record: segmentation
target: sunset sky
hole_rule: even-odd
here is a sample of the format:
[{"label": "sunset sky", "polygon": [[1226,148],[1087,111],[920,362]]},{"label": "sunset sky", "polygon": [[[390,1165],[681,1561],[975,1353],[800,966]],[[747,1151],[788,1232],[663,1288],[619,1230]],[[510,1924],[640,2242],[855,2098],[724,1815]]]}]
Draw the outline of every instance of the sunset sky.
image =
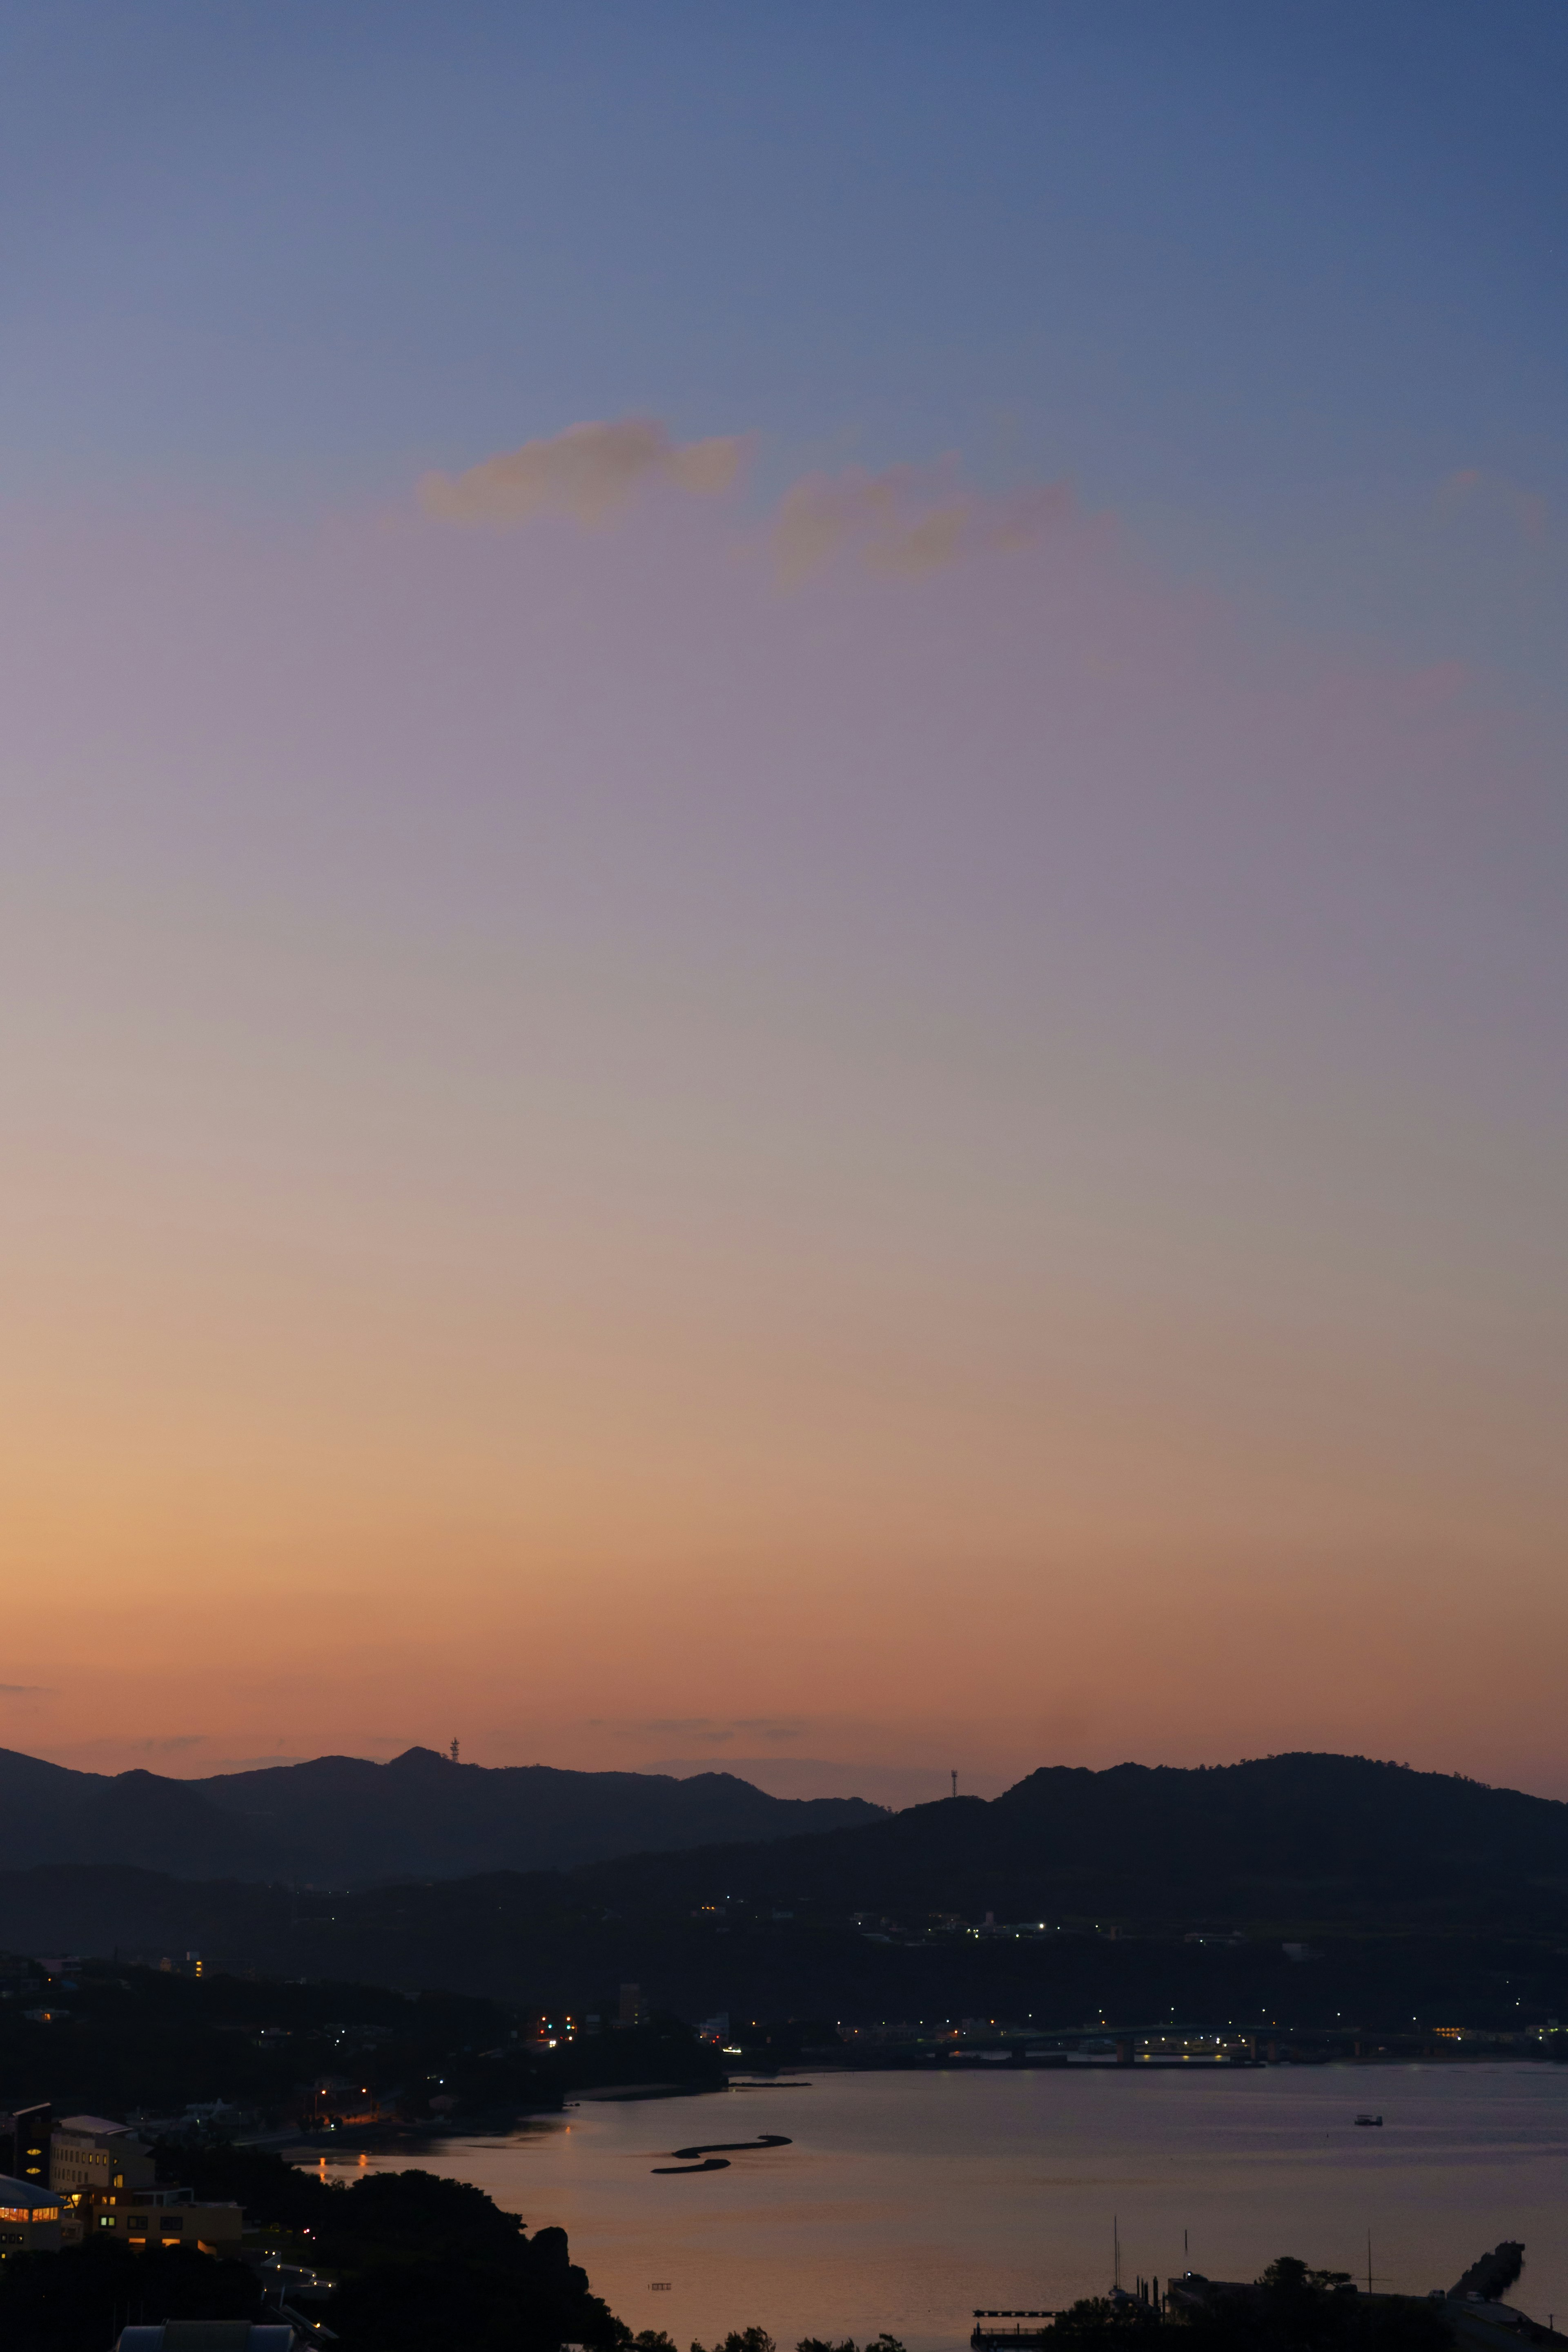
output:
[{"label": "sunset sky", "polygon": [[1568,562],[1564,562],[1568,14],[1528,0],[980,0],[529,5],[526,0],[17,0],[0,12],[0,972],[1,1745],[108,1771],[461,1743],[476,1762],[737,1768],[785,1793],[992,1791],[1039,1763],[1215,1762],[1295,1747],[1357,1750],[1568,1796]]}]

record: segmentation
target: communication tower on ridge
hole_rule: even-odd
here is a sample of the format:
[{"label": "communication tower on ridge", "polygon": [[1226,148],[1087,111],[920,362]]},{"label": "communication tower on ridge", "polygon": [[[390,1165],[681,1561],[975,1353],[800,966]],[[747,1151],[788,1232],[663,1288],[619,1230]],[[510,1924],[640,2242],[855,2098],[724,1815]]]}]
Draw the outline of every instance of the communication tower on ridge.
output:
[{"label": "communication tower on ridge", "polygon": [[455,1736],[450,1742],[450,1759],[455,1765],[459,1759],[459,1741]]}]

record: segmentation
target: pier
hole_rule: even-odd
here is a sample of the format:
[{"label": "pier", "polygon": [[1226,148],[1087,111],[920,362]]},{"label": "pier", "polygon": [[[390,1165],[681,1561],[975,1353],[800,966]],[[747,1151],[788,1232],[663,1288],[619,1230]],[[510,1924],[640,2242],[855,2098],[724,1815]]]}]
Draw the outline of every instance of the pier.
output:
[{"label": "pier", "polygon": [[[1045,2325],[1023,2326],[1024,2322],[1047,2323],[1056,2316],[1051,2310],[975,2310],[973,2315],[976,2323],[970,2338],[972,2352],[1002,2352],[1002,2347],[1044,2347],[1048,2331]],[[1011,2320],[1016,2324],[1010,2327],[986,2324]]]}]

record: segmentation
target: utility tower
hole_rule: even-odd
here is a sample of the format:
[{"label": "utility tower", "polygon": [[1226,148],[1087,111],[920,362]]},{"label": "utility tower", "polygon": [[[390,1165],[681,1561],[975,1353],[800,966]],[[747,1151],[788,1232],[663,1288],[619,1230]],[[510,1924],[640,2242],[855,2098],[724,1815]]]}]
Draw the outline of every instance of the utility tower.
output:
[{"label": "utility tower", "polygon": [[450,1743],[450,1759],[455,1765],[459,1759],[459,1740],[454,1737]]},{"label": "utility tower", "polygon": [[955,1768],[951,1773],[952,1797],[956,1800],[958,1776]]}]

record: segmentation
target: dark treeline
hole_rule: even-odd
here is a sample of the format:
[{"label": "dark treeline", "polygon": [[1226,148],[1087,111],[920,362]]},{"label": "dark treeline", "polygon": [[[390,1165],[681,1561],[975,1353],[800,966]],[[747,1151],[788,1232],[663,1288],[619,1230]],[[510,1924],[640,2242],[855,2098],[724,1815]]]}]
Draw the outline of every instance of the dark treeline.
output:
[{"label": "dark treeline", "polygon": [[[866,1924],[804,1906],[779,1919],[771,1902],[706,1910],[678,1890],[615,1906],[589,1905],[574,1882],[503,1877],[337,1895],[313,1914],[279,1890],[269,1927],[258,1930],[255,1912],[268,1890],[159,1883],[163,1908],[188,1903],[188,1917],[164,1920],[163,1951],[202,1948],[209,1969],[250,1967],[272,1976],[403,1989],[447,1985],[447,1996],[552,2011],[614,2010],[620,1981],[638,1981],[650,2006],[692,2021],[727,2011],[733,2021],[813,2018],[858,2022],[972,2016],[1031,2020],[1042,2032],[1094,2020],[1311,2030],[1351,2020],[1375,2032],[1410,2032],[1413,2020],[1507,2030],[1568,2014],[1566,1938],[1445,1931],[1350,1934],[1298,1918],[1256,1923],[1236,1946],[1122,1929],[1112,1939],[1084,1922],[1041,1939],[975,1937],[932,1923],[924,1912],[871,1913]],[[0,2006],[0,2050],[31,2080],[61,2063],[85,2083],[100,2059],[70,2056],[80,2001],[65,1994],[66,2022],[31,2027]],[[74,1901],[61,1933],[29,1939],[33,1949],[98,1948]],[[257,2054],[231,2045],[226,2079],[243,2093],[264,2073]],[[121,2056],[105,2055],[101,2065],[117,2101]],[[1300,1940],[1313,1957],[1292,1960],[1283,1944]],[[225,1931],[225,1895],[237,1895],[233,1929]],[[501,2028],[476,2021],[473,2032],[498,2042]],[[235,2003],[260,2015],[256,1994]],[[387,2012],[406,2031],[405,2008]]]},{"label": "dark treeline", "polygon": [[[263,2151],[180,2151],[180,2171],[205,2199],[236,2199],[287,2257],[317,2266],[339,2281],[331,2324],[343,2352],[550,2352],[565,2340],[604,2352],[629,2343],[630,2332],[590,2290],[584,2272],[571,2263],[565,2232],[545,2228],[531,2234],[476,2189],[418,2170],[368,2175],[349,2187],[329,2187]],[[183,2317],[261,2317],[261,2284],[251,2267],[184,2250],[139,2252],[93,2242],[60,2252],[15,2255],[0,2268],[0,2338],[8,2352],[102,2352],[119,2324]]]},{"label": "dark treeline", "polygon": [[482,1998],[428,1990],[411,1997],[385,1986],[333,1979],[297,1982],[207,1970],[200,1977],[111,1962],[86,1965],[48,1985],[47,2022],[30,2017],[18,1997],[0,2005],[0,2078],[15,2098],[50,2098],[57,2113],[180,2115],[187,2105],[222,2101],[279,2122],[308,2116],[310,2085],[329,2077],[372,2094],[410,2120],[429,2119],[436,2096],[465,2114],[501,2115],[557,2105],[567,2090],[600,2083],[679,2082],[715,2086],[724,2078],[719,2055],[672,2018],[542,2051],[531,2045],[519,2011]]}]

